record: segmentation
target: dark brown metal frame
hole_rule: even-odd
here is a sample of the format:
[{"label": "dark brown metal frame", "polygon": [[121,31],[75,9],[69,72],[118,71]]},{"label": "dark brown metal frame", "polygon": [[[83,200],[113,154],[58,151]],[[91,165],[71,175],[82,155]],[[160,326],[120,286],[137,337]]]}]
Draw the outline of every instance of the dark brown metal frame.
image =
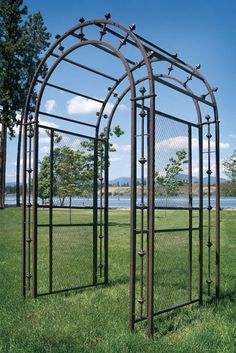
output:
[{"label": "dark brown metal frame", "polygon": [[[203,129],[207,125],[208,152],[208,201],[207,210],[208,242],[208,274],[207,283],[209,296],[212,281],[211,272],[211,251],[213,230],[211,226],[212,213],[215,212],[215,246],[216,256],[215,289],[216,299],[220,297],[220,201],[219,124],[217,107],[213,90],[199,71],[199,65],[193,67],[183,61],[175,54],[171,54],[137,34],[133,25],[128,28],[110,20],[110,14],[106,14],[104,19],[86,21],[81,17],[80,23],[60,36],[56,36],[56,41],[51,47],[38,67],[31,84],[25,105],[23,151],[23,263],[22,288],[24,298],[31,287],[33,297],[43,294],[37,291],[37,253],[38,227],[42,226],[38,222],[38,169],[39,129],[43,127],[38,120],[39,114],[90,128],[92,133],[87,136],[76,134],[94,140],[94,179],[93,212],[93,283],[87,286],[108,284],[108,222],[109,204],[108,200],[109,134],[111,123],[116,110],[124,97],[129,93],[131,105],[131,197],[130,220],[130,307],[129,320],[130,330],[134,329],[136,323],[144,320],[148,321],[148,335],[152,336],[154,329],[153,316],[196,302],[203,303],[203,194]],[[188,301],[155,313],[153,307],[154,283],[154,236],[161,230],[155,229],[154,220],[155,210],[162,208],[155,206],[155,127],[156,114],[188,126],[189,183],[189,207],[178,207],[189,211],[189,227],[184,230],[189,231],[189,288]],[[92,124],[49,113],[43,112],[40,107],[46,86],[101,103],[101,108],[96,117],[96,122]],[[49,82],[50,77],[61,62],[66,62],[81,69],[102,77],[112,83],[104,100],[97,99],[73,90]],[[156,82],[191,98],[196,110],[197,122],[193,123],[155,109],[156,97],[155,86]],[[119,59],[124,66],[124,74],[118,78],[66,58],[71,53],[85,46],[93,46]],[[53,261],[52,257],[53,239],[53,164],[53,134],[58,131],[76,135],[74,132],[54,128],[50,128],[51,134],[50,174],[51,180],[49,211],[49,293],[53,293]],[[192,196],[192,128],[197,128],[199,135],[199,207],[193,207]],[[192,299],[192,230],[199,230],[199,295],[197,299]],[[120,93],[108,118],[106,136],[100,137],[100,128],[106,106],[122,82],[128,78],[128,88]],[[211,203],[211,155],[214,151],[216,166],[216,204],[213,210]],[[124,45],[132,46],[141,57],[141,61],[135,62],[121,53]],[[189,84],[191,80],[199,80],[206,88],[207,93],[200,96],[191,91]],[[160,61],[170,64],[167,74],[155,74],[152,67]],[[137,205],[137,164],[141,169],[141,204]],[[206,122],[202,121],[200,103],[213,110],[212,117],[206,117]],[[137,294],[136,258],[138,254],[140,261],[140,293]],[[54,61],[48,70],[44,79],[40,79],[40,72],[49,59]],[[193,210],[199,210],[199,226],[193,229],[192,218]],[[147,202],[145,205],[144,190],[144,165],[147,165]],[[86,38],[86,30],[89,26],[96,30],[98,38]],[[174,68],[189,75],[184,82],[173,74]],[[107,33],[120,41],[118,48],[106,41]],[[211,152],[211,123],[215,128],[215,149]],[[145,67],[146,75],[135,80],[133,75],[138,73],[140,67]],[[65,49],[67,38],[74,38],[75,44]],[[141,212],[141,227],[137,230],[137,212]],[[141,137],[141,155],[137,156],[137,142]],[[141,236],[141,249],[137,249],[137,235]],[[141,118],[141,131],[137,131],[137,120]],[[136,313],[137,301],[140,305],[140,313]],[[34,92],[36,85],[39,89],[36,97]],[[145,270],[147,281],[145,288],[144,277]],[[147,228],[143,227],[146,216]],[[96,200],[100,189],[100,199]],[[104,161],[104,174],[101,165]],[[103,280],[98,282],[98,275]],[[144,85],[137,91],[140,84]],[[208,95],[210,100],[205,99]],[[145,249],[145,238],[147,245]],[[60,53],[55,53],[59,49]]]}]

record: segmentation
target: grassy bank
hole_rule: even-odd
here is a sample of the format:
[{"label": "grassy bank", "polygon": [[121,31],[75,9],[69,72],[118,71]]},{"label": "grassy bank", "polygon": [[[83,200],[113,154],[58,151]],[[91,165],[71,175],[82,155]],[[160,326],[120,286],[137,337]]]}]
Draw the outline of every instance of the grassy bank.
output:
[{"label": "grassy bank", "polygon": [[[110,224],[109,266],[110,284],[106,287],[100,287],[33,299],[23,300],[21,296],[21,246],[20,242],[21,222],[19,210],[13,208],[0,211],[0,352],[9,353],[55,353],[120,352],[201,353],[206,352],[235,353],[236,341],[236,265],[235,257],[236,251],[236,211],[222,211],[222,298],[218,305],[205,297],[204,305],[200,308],[196,305],[161,316],[155,320],[156,333],[153,340],[147,340],[145,333],[145,324],[137,325],[137,334],[131,334],[128,330],[128,290],[129,268],[129,212],[120,210],[111,211]],[[159,250],[159,265],[156,272],[157,280],[156,286],[157,290],[156,306],[171,304],[172,300],[181,300],[185,294],[182,283],[187,275],[182,270],[185,265],[186,243],[180,235],[175,239],[170,233],[169,238],[158,238]],[[66,259],[58,256],[56,286],[60,287],[77,278],[86,281],[91,279],[84,265],[86,259],[81,258],[82,248],[72,255],[74,270],[70,272],[71,266],[65,268]],[[187,219],[185,214],[178,215],[173,212],[167,215],[159,214],[157,218],[158,225],[164,228],[176,224],[183,227]],[[47,256],[47,240],[41,236],[41,251],[40,284],[42,292],[47,286],[47,269],[45,264]],[[67,250],[73,252],[77,243],[63,243],[64,235],[62,229],[59,234],[58,251],[65,256]],[[55,214],[55,222],[68,219],[68,213]],[[90,220],[91,214],[82,214],[80,222]],[[42,214],[41,219],[42,223],[47,221],[47,214]],[[72,221],[76,221],[77,214],[72,215]],[[83,241],[85,251],[89,245]],[[167,288],[172,281],[172,290]],[[160,300],[160,291],[164,299]]]}]

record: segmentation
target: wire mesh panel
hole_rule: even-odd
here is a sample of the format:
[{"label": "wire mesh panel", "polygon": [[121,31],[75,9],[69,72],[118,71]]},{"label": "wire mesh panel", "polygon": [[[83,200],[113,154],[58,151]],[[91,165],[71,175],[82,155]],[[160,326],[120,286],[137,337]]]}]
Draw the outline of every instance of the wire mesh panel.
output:
[{"label": "wire mesh panel", "polygon": [[54,227],[53,232],[53,256],[52,254],[53,262],[53,289],[58,290],[88,285],[93,283],[93,228],[85,226],[79,227],[78,226],[66,227]]},{"label": "wire mesh panel", "polygon": [[[49,293],[87,286],[96,284],[97,273],[100,269],[97,257],[98,252],[97,225],[97,208],[93,206],[97,204],[97,192],[98,168],[100,164],[97,153],[97,143],[94,138],[67,132],[49,127],[39,126],[39,154],[38,177],[38,236],[37,259],[38,287],[38,294]],[[100,283],[104,278],[104,272],[100,271]],[[104,257],[103,250],[99,255]]]},{"label": "wire mesh panel", "polygon": [[188,193],[189,173],[188,160],[189,152],[188,125],[160,116],[156,116],[156,134],[155,157],[155,172],[156,198],[155,206],[164,208],[173,207],[187,207],[189,202]]},{"label": "wire mesh panel", "polygon": [[156,115],[155,167],[155,204],[156,208],[155,217],[154,279],[154,314],[158,314],[183,305],[198,301],[199,295],[199,187],[194,187],[194,180],[198,185],[199,163],[199,146],[198,139],[195,137],[198,133],[198,129],[188,123],[170,117],[160,116]]}]

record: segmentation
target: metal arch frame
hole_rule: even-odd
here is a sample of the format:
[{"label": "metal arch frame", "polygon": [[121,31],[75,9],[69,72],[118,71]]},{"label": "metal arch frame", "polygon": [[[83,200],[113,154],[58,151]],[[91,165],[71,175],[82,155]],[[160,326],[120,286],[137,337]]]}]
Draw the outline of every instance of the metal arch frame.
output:
[{"label": "metal arch frame", "polygon": [[[210,124],[215,124],[216,166],[216,299],[220,297],[220,217],[219,186],[220,182],[219,165],[219,126],[217,106],[213,91],[209,84],[199,71],[199,67],[195,68],[135,33],[130,29],[108,19],[81,21],[82,23],[72,28],[61,36],[57,36],[57,41],[52,45],[41,62],[32,80],[26,100],[23,124],[24,128],[23,151],[23,260],[23,295],[26,296],[26,278],[32,279],[32,294],[34,298],[38,295],[37,290],[37,199],[38,195],[37,186],[38,164],[38,117],[40,113],[40,104],[46,85],[90,99],[94,98],[48,83],[50,77],[59,64],[63,60],[115,82],[109,91],[104,101],[100,101],[101,108],[97,115],[96,125],[90,124],[50,114],[49,116],[70,121],[76,123],[89,126],[95,130],[94,141],[98,141],[100,125],[106,105],[121,82],[128,77],[130,86],[122,92],[114,106],[107,123],[107,136],[105,136],[105,212],[105,236],[104,240],[105,246],[105,285],[108,281],[108,184],[109,132],[112,120],[118,106],[127,93],[131,91],[131,210],[130,257],[130,329],[133,330],[136,322],[147,319],[149,336],[152,336],[154,330],[153,319],[154,315],[153,308],[154,238],[155,187],[154,183],[155,133],[155,116],[156,112],[155,105],[155,85],[156,81],[191,97],[194,103],[198,119],[199,137],[200,185],[199,228],[201,233],[203,226],[203,165],[202,160],[203,148],[203,127],[207,124],[209,133]],[[136,218],[137,206],[136,202],[137,158],[137,147],[136,129],[137,111],[140,107],[148,110],[147,129],[147,160],[148,170],[147,181],[148,185],[147,216],[147,284],[147,316],[137,320],[135,313],[136,252]],[[67,55],[85,45],[92,45],[119,58],[125,68],[125,73],[117,79],[106,74],[67,59]],[[192,90],[183,82],[176,77],[169,74],[154,75],[152,64],[158,60],[165,61],[178,68],[203,82],[207,90],[207,94],[201,97],[194,94]],[[142,57],[141,61],[135,62],[123,56],[120,50],[122,45],[127,43],[137,48]],[[214,121],[202,123],[201,110],[198,102],[203,102],[214,109]],[[73,45],[60,55],[53,52],[69,35],[81,40]],[[31,171],[31,137],[29,141],[30,161],[27,162],[27,152],[28,146],[27,137],[28,129],[34,129],[34,165]],[[86,39],[83,30],[89,26],[95,26],[101,29],[101,35],[99,40],[91,39]],[[102,39],[106,32],[122,40],[118,49]],[[26,272],[26,243],[30,252],[30,245],[32,241],[32,273]],[[136,97],[136,86],[143,81],[148,81],[149,92],[146,96],[142,91],[140,97]],[[29,195],[29,203],[27,207],[27,188],[30,189],[30,176],[33,170],[34,176],[33,181],[33,212],[30,211],[31,200]],[[38,79],[41,70],[50,57],[56,58],[43,80]],[[41,84],[35,107],[32,111],[30,103],[36,83]],[[133,72],[144,65],[148,75],[134,81]],[[199,285],[200,294],[198,303],[202,303],[202,282],[203,276],[202,271],[203,267],[201,258]],[[165,80],[172,80],[183,87],[183,90],[174,84],[170,84]],[[210,202],[209,200],[208,215],[208,225],[210,228]],[[208,140],[208,160],[210,160],[210,140]],[[202,255],[202,232],[200,238],[200,252]],[[34,121],[28,117],[33,111],[35,117]],[[30,224],[33,216],[33,228],[31,236]],[[210,176],[209,174],[208,195],[210,195]],[[210,95],[211,103],[205,99],[206,95]],[[94,175],[94,181],[97,191],[97,177]],[[27,173],[30,169],[29,181],[27,186]],[[149,102],[149,107],[143,102],[146,98]],[[116,29],[122,30],[122,34],[118,33]],[[93,205],[97,209],[97,200]],[[96,215],[93,221],[96,222]],[[80,34],[75,33],[80,30]],[[96,159],[97,154],[95,146]]]}]

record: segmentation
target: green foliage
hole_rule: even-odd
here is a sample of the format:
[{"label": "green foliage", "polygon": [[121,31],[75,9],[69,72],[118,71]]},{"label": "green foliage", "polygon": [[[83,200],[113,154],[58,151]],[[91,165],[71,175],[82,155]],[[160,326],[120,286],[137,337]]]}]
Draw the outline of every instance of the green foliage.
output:
[{"label": "green foliage", "polygon": [[222,183],[221,186],[221,194],[222,196],[231,197],[236,197],[236,182],[229,182],[225,183]]},{"label": "green foliage", "polygon": [[[24,22],[23,18],[27,13],[27,7],[23,6],[23,0],[0,0],[0,122],[9,129],[10,136],[14,136],[14,126],[19,123],[16,116],[17,111],[22,111],[26,94],[35,70],[39,62],[40,56],[49,44],[48,40],[50,36],[45,27],[40,13],[29,15]],[[42,74],[45,75],[45,67]]]},{"label": "green foliage", "polygon": [[155,175],[156,191],[159,192],[159,188],[163,189],[166,195],[175,195],[179,192],[180,188],[180,187],[184,185],[185,181],[178,178],[178,174],[182,171],[183,171],[183,164],[187,163],[186,156],[187,156],[187,152],[183,149],[176,152],[176,158],[170,158],[168,163],[164,169],[165,173],[165,175],[160,175],[157,171]]},{"label": "green foliage", "polygon": [[225,174],[229,177],[232,182],[236,182],[236,149],[234,152],[223,164],[225,170]]},{"label": "green foliage", "polygon": [[[53,154],[53,195],[59,197],[60,205],[63,206],[66,197],[81,196],[91,196],[93,188],[94,162],[94,140],[89,139],[80,142],[79,148],[75,150],[67,146],[58,146],[54,149]],[[38,179],[38,191],[39,197],[43,200],[43,204],[50,197],[50,186],[51,182],[50,169],[50,155],[45,155],[40,162],[40,167]],[[98,170],[104,169],[104,155],[103,151],[104,143],[103,141],[98,141]],[[54,146],[64,142],[63,141],[62,136],[54,132]],[[116,135],[118,137],[124,133],[119,126],[116,126],[111,133]],[[109,144],[109,151],[112,152],[116,151],[113,145]],[[51,138],[51,132],[48,128],[45,133]],[[101,138],[106,134],[105,130],[101,134]]]},{"label": "green foliage", "polygon": [[[93,171],[93,155],[87,153],[86,149],[82,147],[76,151],[66,146],[56,147],[53,153],[53,194],[59,197],[60,205],[63,206],[66,197],[79,196],[85,196],[91,193],[92,189]],[[49,198],[50,192],[50,186],[51,182],[50,177],[50,156],[45,155],[40,163],[39,180],[39,197],[45,201],[45,199]]]}]

